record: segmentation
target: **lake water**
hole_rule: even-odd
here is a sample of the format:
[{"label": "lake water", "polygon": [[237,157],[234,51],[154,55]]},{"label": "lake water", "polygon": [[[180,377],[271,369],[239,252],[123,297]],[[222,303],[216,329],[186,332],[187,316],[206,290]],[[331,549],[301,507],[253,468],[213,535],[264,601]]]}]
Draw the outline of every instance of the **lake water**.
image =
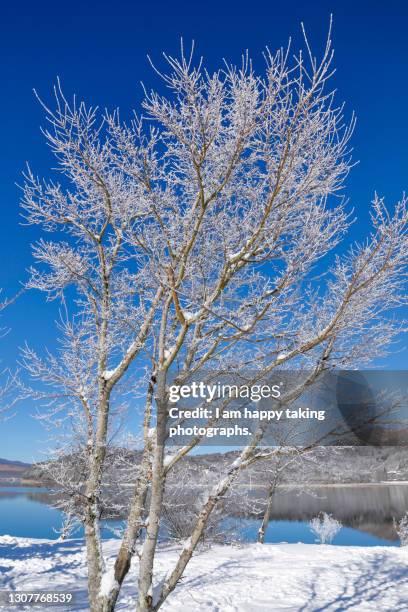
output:
[{"label": "lake water", "polygon": [[[373,546],[377,545],[394,546],[399,545],[392,523],[393,517],[399,518],[408,510],[408,485],[392,484],[388,485],[368,485],[318,488],[308,493],[283,490],[276,492],[271,520],[266,535],[265,542],[312,543],[316,540],[310,530],[307,522],[321,510],[330,512],[343,523],[343,527],[332,543],[339,545]],[[0,487],[0,535],[42,538],[57,538],[62,519],[60,511],[50,506],[47,489],[27,487]],[[256,541],[259,520],[252,516],[244,518],[240,517],[227,519],[229,530],[232,525],[241,540],[251,542]],[[112,529],[105,529],[103,533],[104,537],[113,537]],[[80,530],[74,537],[82,537]],[[115,527],[115,522],[111,522],[111,527]]]},{"label": "lake water", "polygon": [[0,487],[0,535],[8,535],[26,537],[49,538],[55,538],[59,535],[52,529],[57,528],[61,525],[61,513],[56,509],[49,506],[40,499],[42,494],[47,494],[47,489],[34,488],[28,487]]},{"label": "lake water", "polygon": [[[31,487],[0,487],[0,535],[8,535],[20,537],[55,539],[59,537],[59,529],[62,524],[62,512],[50,505],[49,490],[45,488]],[[114,537],[111,529],[104,529],[102,534],[106,537]],[[83,537],[83,530],[79,529],[73,536],[78,537]],[[111,527],[119,526],[120,522],[112,521]]]}]

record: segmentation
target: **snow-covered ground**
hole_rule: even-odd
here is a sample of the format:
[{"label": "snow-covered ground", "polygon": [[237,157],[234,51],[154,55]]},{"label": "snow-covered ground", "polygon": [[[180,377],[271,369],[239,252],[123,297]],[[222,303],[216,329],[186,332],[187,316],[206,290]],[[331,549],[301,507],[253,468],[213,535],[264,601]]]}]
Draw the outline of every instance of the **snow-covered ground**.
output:
[{"label": "snow-covered ground", "polygon": [[[349,547],[296,544],[252,545],[238,547],[214,546],[195,554],[182,581],[162,609],[168,612],[330,612],[347,610],[396,612],[408,610],[408,549],[377,547]],[[80,539],[61,542],[2,536],[0,540],[0,590],[58,590],[73,591],[76,595],[76,604],[68,606],[58,606],[58,610],[87,610],[86,597],[86,569],[83,543]],[[137,567],[137,562],[127,580],[118,610],[133,610]],[[175,545],[160,549],[156,569],[161,574],[172,565],[178,552]],[[114,540],[107,540],[104,545],[106,554],[111,562],[118,543]]]}]

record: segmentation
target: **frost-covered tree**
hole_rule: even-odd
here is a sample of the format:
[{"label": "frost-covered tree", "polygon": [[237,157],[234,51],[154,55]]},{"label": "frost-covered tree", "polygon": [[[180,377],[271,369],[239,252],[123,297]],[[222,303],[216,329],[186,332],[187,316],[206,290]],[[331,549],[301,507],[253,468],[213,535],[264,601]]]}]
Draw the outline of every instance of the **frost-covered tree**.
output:
[{"label": "frost-covered tree", "polygon": [[393,519],[394,528],[397,534],[400,541],[400,546],[408,546],[408,512],[399,520]]},{"label": "frost-covered tree", "polygon": [[[330,36],[320,62],[316,60],[305,40],[306,52],[293,57],[289,49],[265,53],[265,69],[258,75],[247,55],[238,67],[228,63],[213,74],[182,52],[181,59],[165,56],[168,68],[158,72],[164,86],[162,93],[146,90],[142,113],[125,124],[117,111],[101,113],[83,103],[70,102],[57,86],[55,107],[43,103],[49,126],[43,132],[56,158],[57,178],[42,181],[28,168],[22,205],[28,222],[40,226],[48,236],[33,246],[36,263],[29,285],[64,303],[60,348],[52,355],[29,349],[25,350],[26,367],[34,379],[44,381],[44,415],[62,428],[67,422],[86,465],[83,479],[71,494],[71,503],[81,508],[88,558],[90,608],[93,612],[113,610],[140,537],[144,543],[139,555],[138,611],[157,610],[176,587],[218,503],[245,467],[275,451],[259,448],[264,433],[261,427],[207,495],[176,563],[161,583],[155,583],[154,566],[166,478],[183,457],[203,441],[199,435],[183,447],[167,449],[168,378],[179,384],[207,369],[234,372],[251,369],[265,376],[280,367],[305,367],[315,376],[325,369],[365,363],[383,353],[399,330],[392,311],[405,302],[408,210],[405,198],[391,212],[377,196],[369,210],[361,207],[362,216],[372,225],[367,238],[361,245],[353,245],[345,255],[330,258],[347,233],[350,221],[340,194],[351,166],[349,144],[354,122],[347,124],[330,88],[332,54]],[[133,485],[126,526],[113,571],[107,576],[100,534],[101,507],[109,444],[124,402],[129,401],[133,421],[143,398],[142,450]]]},{"label": "frost-covered tree", "polygon": [[341,522],[334,518],[332,515],[325,512],[321,512],[318,516],[312,519],[309,523],[310,529],[315,536],[320,544],[330,544],[334,538],[338,533],[342,527]]}]

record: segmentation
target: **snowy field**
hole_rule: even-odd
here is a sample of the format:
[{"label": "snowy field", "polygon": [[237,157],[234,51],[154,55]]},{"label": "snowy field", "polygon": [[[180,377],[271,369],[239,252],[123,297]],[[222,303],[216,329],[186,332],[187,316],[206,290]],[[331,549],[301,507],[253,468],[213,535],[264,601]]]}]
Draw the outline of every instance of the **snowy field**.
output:
[{"label": "snowy field", "polygon": [[[300,544],[259,545],[254,544],[240,547],[214,546],[195,555],[181,583],[162,608],[166,612],[330,612],[347,610],[396,612],[408,610],[408,549],[377,547],[343,547]],[[76,601],[74,605],[57,607],[60,610],[87,610],[86,597],[86,571],[84,549],[81,539],[62,542],[2,536],[0,540],[0,590],[66,590],[75,592]],[[118,610],[134,610],[134,590],[137,562],[129,575]],[[174,561],[178,552],[175,545],[161,548],[156,569],[161,575]],[[105,542],[105,554],[112,560],[118,541],[109,540]]]}]

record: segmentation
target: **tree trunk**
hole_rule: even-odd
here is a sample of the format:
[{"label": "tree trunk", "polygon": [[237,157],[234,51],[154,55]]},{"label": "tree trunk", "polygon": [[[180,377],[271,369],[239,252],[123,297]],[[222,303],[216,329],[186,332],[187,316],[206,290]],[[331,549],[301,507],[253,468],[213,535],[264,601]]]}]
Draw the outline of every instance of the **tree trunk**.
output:
[{"label": "tree trunk", "polygon": [[103,556],[102,556],[100,535],[99,526],[99,521],[90,513],[85,522],[85,532],[88,572],[88,592],[89,604],[91,612],[99,612],[98,601],[101,581],[104,569]]},{"label": "tree trunk", "polygon": [[153,566],[156,549],[162,509],[164,484],[165,480],[163,463],[164,457],[164,448],[166,436],[167,409],[166,392],[166,372],[160,371],[157,377],[157,394],[156,398],[157,410],[156,437],[156,445],[154,451],[150,506],[145,540],[139,568],[138,593],[138,604],[137,608],[138,612],[151,612],[153,609],[153,597],[152,593],[153,585]]},{"label": "tree trunk", "polygon": [[265,511],[261,525],[258,531],[258,543],[263,544],[267,527],[269,523],[272,509],[273,501],[273,496],[275,491],[276,485],[275,481],[270,483],[268,492],[267,503]]},{"label": "tree trunk", "polygon": [[150,479],[151,453],[151,449],[150,445],[146,444],[143,453],[139,478],[135,486],[133,499],[128,518],[127,525],[115,563],[114,570],[114,577],[115,581],[110,592],[100,600],[100,612],[111,612],[115,609],[118,597],[124,580],[129,571],[137,538],[141,530],[142,516],[145,506],[146,497]]},{"label": "tree trunk", "polygon": [[100,612],[100,592],[101,582],[105,567],[102,549],[100,531],[100,502],[103,464],[106,456],[106,442],[109,402],[108,397],[102,390],[100,403],[98,409],[98,419],[94,451],[90,455],[90,472],[86,489],[87,506],[85,516],[85,535],[87,555],[88,577],[88,595],[91,612]]}]

